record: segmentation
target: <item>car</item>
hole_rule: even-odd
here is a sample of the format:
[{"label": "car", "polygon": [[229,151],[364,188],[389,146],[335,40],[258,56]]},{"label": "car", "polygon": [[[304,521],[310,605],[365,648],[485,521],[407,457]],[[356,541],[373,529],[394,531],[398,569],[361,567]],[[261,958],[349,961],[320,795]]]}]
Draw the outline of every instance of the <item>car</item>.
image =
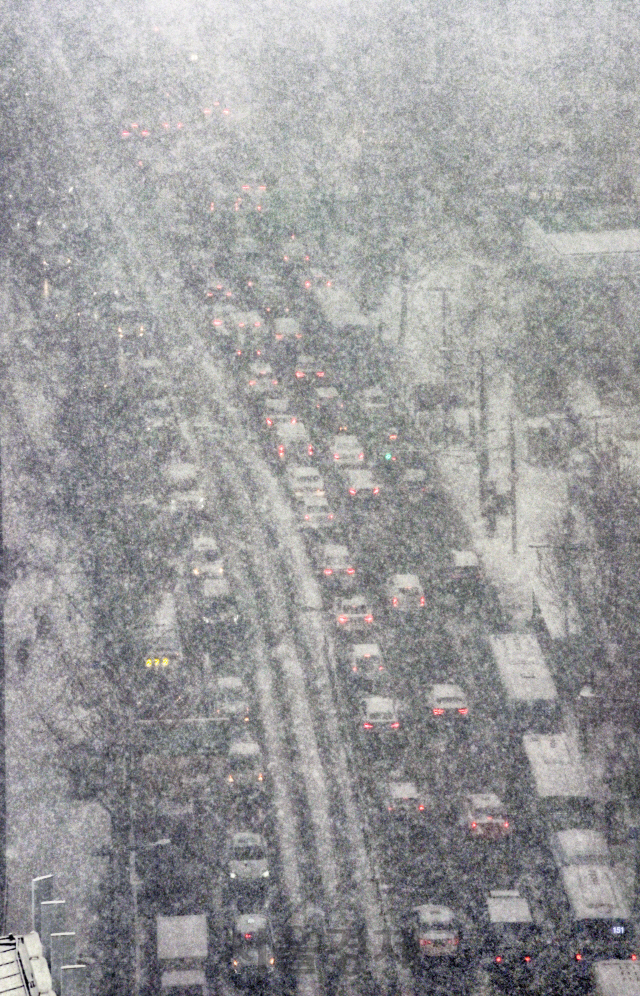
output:
[{"label": "car", "polygon": [[360,593],[335,599],[333,613],[337,629],[339,633],[347,634],[367,632],[372,628],[374,621],[372,610],[365,596]]},{"label": "car", "polygon": [[236,675],[228,675],[215,678],[213,682],[213,690],[214,714],[222,719],[226,719],[235,723],[248,723],[250,719],[249,696],[243,679]]},{"label": "car", "polygon": [[508,837],[512,830],[512,824],[506,813],[506,809],[500,798],[494,792],[482,792],[465,794],[463,801],[462,823],[469,835],[476,838],[502,839]]},{"label": "car", "polygon": [[255,741],[233,740],[229,746],[226,765],[226,784],[235,791],[251,788],[265,790],[265,768],[261,750],[259,746]]},{"label": "car", "polygon": [[274,339],[278,342],[300,342],[303,338],[303,332],[298,319],[289,315],[285,315],[275,319],[274,328]]},{"label": "car", "polygon": [[351,589],[356,581],[356,569],[346,547],[342,545],[327,543],[323,543],[318,546],[314,552],[314,557],[320,580],[327,586]]},{"label": "car", "polygon": [[334,465],[340,468],[350,468],[357,469],[363,466],[365,458],[364,452],[357,437],[353,435],[345,433],[338,433],[332,437],[329,447],[330,458]]},{"label": "car", "polygon": [[354,643],[349,650],[349,672],[352,679],[359,687],[365,687],[373,693],[377,690],[386,689],[389,685],[389,676],[379,645],[375,643]]},{"label": "car", "polygon": [[231,939],[231,968],[232,976],[248,983],[254,983],[265,980],[275,972],[275,948],[272,929],[268,915],[261,913],[254,913],[235,916]]},{"label": "car", "polygon": [[296,383],[303,385],[311,384],[325,378],[325,372],[322,364],[311,356],[304,354],[300,354],[296,360],[293,375]]},{"label": "car", "polygon": [[331,418],[339,418],[343,416],[345,405],[336,388],[329,385],[329,387],[314,387],[312,396],[309,402],[310,406],[315,410],[320,418],[326,417]]},{"label": "car", "polygon": [[224,639],[234,634],[238,635],[243,631],[244,620],[236,599],[226,577],[205,576],[194,578],[192,592],[195,596],[200,634],[206,641]]},{"label": "car", "polygon": [[262,425],[264,429],[271,430],[282,424],[295,423],[297,419],[290,410],[289,400],[285,397],[276,397],[270,396],[264,398],[262,418]]},{"label": "car", "polygon": [[469,707],[466,695],[459,685],[451,683],[439,683],[432,685],[427,694],[427,703],[433,718],[439,721],[449,719],[458,720],[467,720],[469,716]]},{"label": "car", "polygon": [[286,467],[286,482],[294,498],[300,498],[305,494],[325,496],[325,488],[324,481],[316,467],[308,466],[301,466],[293,464]]},{"label": "car", "polygon": [[450,583],[456,587],[474,586],[482,582],[482,573],[478,556],[474,551],[466,549],[467,550],[455,550],[451,551],[452,563],[450,573]]},{"label": "car", "polygon": [[343,476],[343,492],[348,501],[357,501],[377,498],[381,495],[383,488],[382,484],[375,479],[371,471],[367,468],[355,469],[345,468]]},{"label": "car", "polygon": [[422,501],[429,495],[434,494],[434,488],[432,482],[432,478],[424,468],[416,467],[407,467],[400,470],[395,487],[395,491],[401,500],[412,504],[416,504]]},{"label": "car", "polygon": [[206,504],[206,499],[200,484],[200,470],[194,463],[188,462],[173,461],[165,465],[162,470],[162,477],[167,500],[169,505],[169,510],[172,515],[182,511],[193,512],[201,512],[205,510]]},{"label": "car", "polygon": [[297,421],[293,423],[281,424],[276,427],[275,455],[279,463],[283,464],[289,461],[300,464],[311,460],[316,452],[303,422]]},{"label": "car", "polygon": [[327,500],[323,495],[303,494],[300,500],[299,523],[301,529],[306,532],[313,532],[329,530],[334,528],[336,524],[335,514],[331,509]]},{"label": "car", "polygon": [[260,834],[244,830],[232,833],[227,846],[227,870],[229,881],[236,883],[265,883],[270,877],[270,872],[265,838]]},{"label": "car", "polygon": [[431,807],[426,796],[419,792],[415,782],[408,780],[391,780],[386,784],[385,795],[387,811],[395,818],[407,818],[422,819],[426,813],[430,811]]},{"label": "car", "polygon": [[418,577],[412,574],[394,574],[387,583],[385,588],[387,608],[397,615],[420,613],[425,607],[426,603],[424,592]]},{"label": "car", "polygon": [[461,952],[462,932],[460,919],[452,909],[443,905],[432,903],[426,903],[414,907],[405,919],[404,930],[405,936],[409,943],[412,955],[422,961],[430,961],[434,959],[459,959]]},{"label": "car", "polygon": [[247,380],[245,386],[247,393],[251,396],[257,396],[269,393],[272,387],[278,385],[278,379],[269,363],[257,361],[252,361],[249,365],[247,375]]},{"label": "car", "polygon": [[379,695],[367,695],[361,702],[358,724],[360,730],[368,734],[382,735],[400,730],[401,726],[398,703],[393,698]]},{"label": "car", "polygon": [[380,386],[373,386],[356,393],[356,398],[358,403],[363,412],[369,414],[386,413],[390,406],[390,401],[385,391]]},{"label": "car", "polygon": [[224,575],[224,561],[220,553],[218,542],[213,536],[206,534],[200,534],[192,537],[191,550],[189,568],[191,575],[197,578],[212,577],[220,577]]},{"label": "car", "polygon": [[539,927],[534,921],[528,901],[517,889],[491,890],[485,898],[486,912],[483,925],[480,956],[480,963],[485,969],[495,973],[507,974],[512,981],[514,972],[523,979],[532,973],[540,946]]}]

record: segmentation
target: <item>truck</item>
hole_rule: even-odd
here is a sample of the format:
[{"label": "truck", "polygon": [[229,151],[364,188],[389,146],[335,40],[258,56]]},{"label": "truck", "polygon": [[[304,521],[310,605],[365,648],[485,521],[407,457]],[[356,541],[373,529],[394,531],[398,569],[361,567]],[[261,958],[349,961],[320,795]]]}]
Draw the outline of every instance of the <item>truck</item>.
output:
[{"label": "truck", "polygon": [[206,914],[182,915],[158,915],[156,917],[157,951],[157,959],[160,972],[160,992],[169,996],[209,996],[206,972],[208,953],[208,927]]},{"label": "truck", "polygon": [[54,996],[52,979],[39,936],[37,932],[32,932],[22,936],[8,935],[0,938],[0,993],[9,993],[13,996]]}]

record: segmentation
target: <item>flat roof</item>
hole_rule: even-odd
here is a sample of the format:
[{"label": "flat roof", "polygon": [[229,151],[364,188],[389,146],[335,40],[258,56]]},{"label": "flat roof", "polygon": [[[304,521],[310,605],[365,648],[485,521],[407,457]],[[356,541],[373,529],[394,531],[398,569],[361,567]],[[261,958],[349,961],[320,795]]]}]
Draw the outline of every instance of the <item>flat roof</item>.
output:
[{"label": "flat roof", "polygon": [[640,252],[640,229],[619,230],[590,232],[585,231],[573,233],[545,233],[545,238],[549,245],[557,254],[565,256],[581,256],[607,254],[636,253]]},{"label": "flat roof", "polygon": [[628,960],[609,960],[597,962],[594,966],[594,973],[597,985],[597,991],[606,996],[640,996],[640,962]]},{"label": "flat roof", "polygon": [[527,900],[516,890],[493,890],[486,899],[489,916],[492,923],[533,923],[532,917]]},{"label": "flat roof", "polygon": [[620,883],[613,869],[607,866],[594,865],[574,865],[562,867],[561,872],[564,888],[571,905],[573,916],[577,919],[630,919],[631,913],[629,905],[624,897]]},{"label": "flat roof", "polygon": [[528,758],[539,799],[560,797],[569,798],[594,798],[594,792],[584,758],[570,748],[565,734],[555,735],[523,735],[523,746]]},{"label": "flat roof", "polygon": [[548,701],[557,699],[557,689],[545,661],[537,639],[534,634],[522,633],[509,633],[507,634],[490,635],[489,639],[503,685],[510,701],[523,702]]}]

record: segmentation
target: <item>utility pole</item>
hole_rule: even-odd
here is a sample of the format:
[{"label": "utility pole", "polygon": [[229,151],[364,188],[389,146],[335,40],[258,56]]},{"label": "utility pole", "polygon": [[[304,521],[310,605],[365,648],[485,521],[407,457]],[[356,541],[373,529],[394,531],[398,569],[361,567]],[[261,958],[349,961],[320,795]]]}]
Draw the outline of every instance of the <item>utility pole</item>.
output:
[{"label": "utility pole", "polygon": [[511,528],[512,548],[512,554],[517,554],[517,483],[518,477],[516,467],[516,449],[515,428],[513,415],[511,412],[509,422],[510,473],[509,477],[510,483]]}]

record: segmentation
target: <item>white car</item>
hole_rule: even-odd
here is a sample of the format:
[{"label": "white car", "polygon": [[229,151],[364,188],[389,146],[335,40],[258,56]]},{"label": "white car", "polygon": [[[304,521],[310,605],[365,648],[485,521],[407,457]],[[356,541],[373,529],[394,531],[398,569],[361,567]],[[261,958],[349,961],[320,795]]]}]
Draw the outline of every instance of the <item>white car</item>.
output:
[{"label": "white car", "polygon": [[356,571],[347,548],[342,545],[325,543],[318,546],[314,552],[314,557],[320,580],[329,585],[345,587],[351,587],[355,581]]},{"label": "white car", "polygon": [[416,784],[409,780],[396,781],[392,780],[386,786],[386,803],[388,812],[392,814],[394,818],[403,817],[412,817],[423,820],[424,814],[431,810],[428,801],[424,795],[418,791]]},{"label": "white car", "polygon": [[262,835],[246,831],[232,833],[228,846],[227,859],[228,878],[233,883],[263,883],[270,878],[270,873],[267,854],[266,843]]},{"label": "white car", "polygon": [[350,468],[357,469],[362,467],[365,459],[365,455],[360,443],[356,436],[349,434],[344,434],[340,433],[332,437],[329,447],[331,458],[335,466],[342,468]]},{"label": "white car", "polygon": [[369,695],[362,700],[359,721],[359,728],[366,733],[384,734],[398,731],[401,727],[398,704],[392,697]]},{"label": "white car", "polygon": [[215,678],[213,684],[214,710],[217,717],[237,722],[248,723],[250,718],[247,689],[243,681],[239,676],[231,675]]},{"label": "white car", "polygon": [[377,498],[382,493],[382,485],[374,477],[371,471],[365,467],[361,469],[345,469],[344,476],[344,491],[347,498],[352,500],[358,499]]},{"label": "white car", "polygon": [[284,397],[267,397],[264,399],[263,416],[263,420],[262,424],[265,429],[270,430],[282,424],[292,423],[298,420],[290,410],[288,398]]},{"label": "white car", "polygon": [[301,529],[308,531],[328,530],[335,526],[335,513],[330,509],[326,496],[304,493],[300,501],[299,524]]},{"label": "white car", "polygon": [[314,358],[310,356],[302,354],[297,359],[295,365],[294,374],[295,380],[299,383],[312,383],[325,377],[325,372],[321,363]]},{"label": "white car", "polygon": [[206,504],[205,496],[199,484],[199,471],[195,464],[186,462],[171,462],[164,467],[162,473],[169,503],[170,513],[174,514],[182,510],[191,511],[204,511]]},{"label": "white car", "polygon": [[460,957],[461,932],[459,920],[450,908],[437,904],[423,904],[412,909],[407,924],[414,953],[418,957],[422,959],[443,958],[447,959]]},{"label": "white car", "polygon": [[314,456],[314,447],[303,422],[297,420],[292,423],[282,423],[276,427],[276,441],[275,446],[277,458],[280,463],[288,461],[299,463],[309,460]]},{"label": "white car", "polygon": [[304,466],[291,465],[286,468],[286,480],[289,488],[294,498],[300,498],[305,494],[315,495],[325,497],[325,488],[324,481],[317,468]]},{"label": "white car", "polygon": [[469,712],[469,707],[466,695],[459,685],[450,683],[440,683],[432,686],[428,692],[427,703],[433,717],[437,720],[445,720],[449,719],[460,720],[468,720]]},{"label": "white car", "polygon": [[335,387],[320,387],[314,389],[313,396],[313,400],[316,410],[324,414],[339,415],[344,409],[344,403]]},{"label": "white car", "polygon": [[378,386],[374,386],[358,392],[356,396],[361,407],[366,413],[379,413],[386,412],[390,405],[389,399],[386,393]]},{"label": "white car", "polygon": [[372,628],[374,620],[372,611],[364,595],[356,594],[336,599],[334,603],[334,616],[338,632],[348,634],[356,632],[367,632]]},{"label": "white car", "polygon": [[464,797],[462,818],[464,827],[472,837],[481,837],[495,839],[507,837],[511,832],[511,822],[508,818],[504,805],[498,796],[494,792],[469,793]]},{"label": "white car", "polygon": [[407,613],[420,612],[425,606],[425,596],[418,577],[411,574],[395,574],[388,581],[386,587],[386,598],[388,607],[394,612],[401,613]]},{"label": "white car", "polygon": [[270,364],[256,361],[249,364],[248,377],[246,384],[246,389],[249,394],[253,396],[269,393],[272,387],[278,385],[278,380]]}]

